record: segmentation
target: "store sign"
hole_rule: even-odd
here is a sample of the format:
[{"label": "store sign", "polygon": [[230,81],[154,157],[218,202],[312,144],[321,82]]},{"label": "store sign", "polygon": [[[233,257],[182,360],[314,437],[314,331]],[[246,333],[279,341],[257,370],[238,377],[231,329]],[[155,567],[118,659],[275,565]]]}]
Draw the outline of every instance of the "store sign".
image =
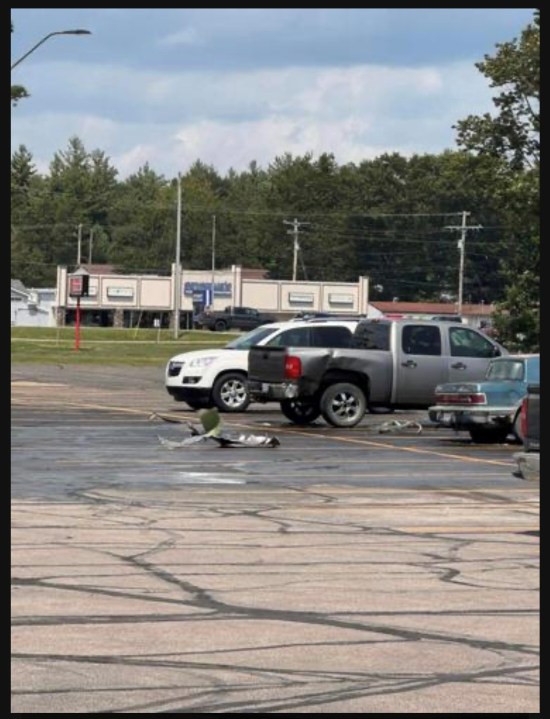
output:
[{"label": "store sign", "polygon": [[134,296],[134,289],[131,287],[107,287],[107,296],[110,298],[117,298],[132,299]]},{"label": "store sign", "polygon": [[[192,296],[196,293],[202,292],[206,290],[210,291],[212,288],[212,282],[184,282],[184,295],[188,296]],[[214,284],[214,295],[217,297],[232,297],[232,282],[218,282]]]},{"label": "store sign", "polygon": [[87,297],[89,293],[89,273],[82,271],[69,275],[69,297],[76,298]]},{"label": "store sign", "polygon": [[343,305],[349,305],[353,306],[354,302],[354,297],[350,294],[342,294],[330,293],[328,297],[330,304]]},{"label": "store sign", "polygon": [[288,297],[289,303],[296,304],[309,305],[313,305],[314,301],[314,293],[301,293],[289,292]]}]

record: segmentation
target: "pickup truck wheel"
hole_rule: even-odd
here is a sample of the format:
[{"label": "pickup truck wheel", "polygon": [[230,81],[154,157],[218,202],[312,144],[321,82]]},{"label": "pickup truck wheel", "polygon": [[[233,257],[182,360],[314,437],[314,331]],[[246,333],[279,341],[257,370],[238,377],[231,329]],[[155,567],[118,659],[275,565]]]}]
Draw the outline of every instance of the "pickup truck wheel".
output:
[{"label": "pickup truck wheel", "polygon": [[316,403],[295,399],[283,400],[280,403],[281,410],[285,417],[295,424],[302,425],[306,425],[318,418],[321,413],[320,409]]},{"label": "pickup truck wheel", "polygon": [[510,428],[494,427],[487,428],[479,427],[469,429],[470,436],[473,442],[481,444],[496,443],[503,443],[506,439],[511,430]]},{"label": "pickup truck wheel", "polygon": [[367,404],[364,392],[356,385],[349,383],[337,383],[327,387],[322,396],[320,402],[321,412],[325,420],[330,424],[336,427],[346,428],[355,426],[360,422],[366,411]]},{"label": "pickup truck wheel", "polygon": [[217,331],[222,332],[227,330],[227,324],[224,320],[220,319],[215,322],[214,326],[214,330]]},{"label": "pickup truck wheel", "polygon": [[223,375],[215,381],[212,392],[212,399],[219,410],[225,412],[240,412],[245,411],[250,403],[250,400],[246,384],[246,378],[244,374],[236,372],[231,372]]}]

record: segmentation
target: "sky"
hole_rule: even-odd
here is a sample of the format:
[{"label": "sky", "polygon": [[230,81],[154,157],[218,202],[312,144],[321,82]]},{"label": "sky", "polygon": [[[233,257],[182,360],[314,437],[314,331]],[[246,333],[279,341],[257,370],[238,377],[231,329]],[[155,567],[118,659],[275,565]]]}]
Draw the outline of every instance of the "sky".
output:
[{"label": "sky", "polygon": [[12,9],[11,65],[50,33],[71,29],[89,29],[90,35],[52,35],[11,71],[11,83],[24,85],[31,96],[12,108],[12,153],[22,144],[31,152],[38,171],[46,175],[55,152],[66,150],[70,137],[79,136],[88,151],[103,150],[123,180],[146,164],[168,179],[186,172],[198,159],[220,173],[246,170],[253,161],[266,170],[277,156],[332,153],[338,164],[356,163],[394,152],[407,156],[457,149],[455,123],[462,118],[494,111],[494,90],[475,65],[486,55],[495,55],[497,44],[519,37],[523,28],[533,19],[534,9],[331,9],[270,8],[266,9],[18,9]]}]

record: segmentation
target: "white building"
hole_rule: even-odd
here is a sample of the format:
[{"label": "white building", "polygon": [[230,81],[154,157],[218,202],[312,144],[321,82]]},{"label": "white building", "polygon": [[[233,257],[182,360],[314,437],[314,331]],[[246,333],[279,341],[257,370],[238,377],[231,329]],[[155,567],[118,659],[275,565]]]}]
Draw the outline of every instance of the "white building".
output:
[{"label": "white building", "polygon": [[11,326],[56,326],[56,288],[26,288],[20,280],[11,280]]}]

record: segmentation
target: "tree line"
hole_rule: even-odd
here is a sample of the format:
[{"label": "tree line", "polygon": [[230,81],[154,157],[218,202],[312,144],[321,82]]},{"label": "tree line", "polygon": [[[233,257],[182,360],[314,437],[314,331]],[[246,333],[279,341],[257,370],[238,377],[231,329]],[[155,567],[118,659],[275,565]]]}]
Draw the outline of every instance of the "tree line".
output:
[{"label": "tree line", "polygon": [[[364,274],[370,278],[371,299],[413,301],[457,300],[461,212],[468,211],[468,225],[480,227],[466,233],[463,290],[463,302],[498,303],[496,322],[502,340],[519,349],[538,349],[539,319],[539,12],[516,40],[497,45],[496,53],[476,65],[498,91],[494,99],[496,115],[471,116],[457,122],[457,150],[405,157],[393,152],[373,159],[339,165],[331,153],[278,156],[264,169],[253,160],[245,171],[221,174],[198,159],[182,176],[181,261],[185,269],[211,268],[213,215],[216,223],[215,262],[219,268],[233,264],[264,268],[271,279],[291,278],[293,267],[293,239],[290,221],[299,220],[298,279],[349,282]],[[66,148],[55,153],[46,175],[38,174],[31,153],[23,144],[11,155],[12,276],[33,287],[54,285],[57,264],[75,268],[79,235],[83,262],[106,263],[123,272],[169,273],[175,254],[178,178],[166,178],[147,164],[123,181],[104,151],[87,149],[78,137],[71,137]]]}]

